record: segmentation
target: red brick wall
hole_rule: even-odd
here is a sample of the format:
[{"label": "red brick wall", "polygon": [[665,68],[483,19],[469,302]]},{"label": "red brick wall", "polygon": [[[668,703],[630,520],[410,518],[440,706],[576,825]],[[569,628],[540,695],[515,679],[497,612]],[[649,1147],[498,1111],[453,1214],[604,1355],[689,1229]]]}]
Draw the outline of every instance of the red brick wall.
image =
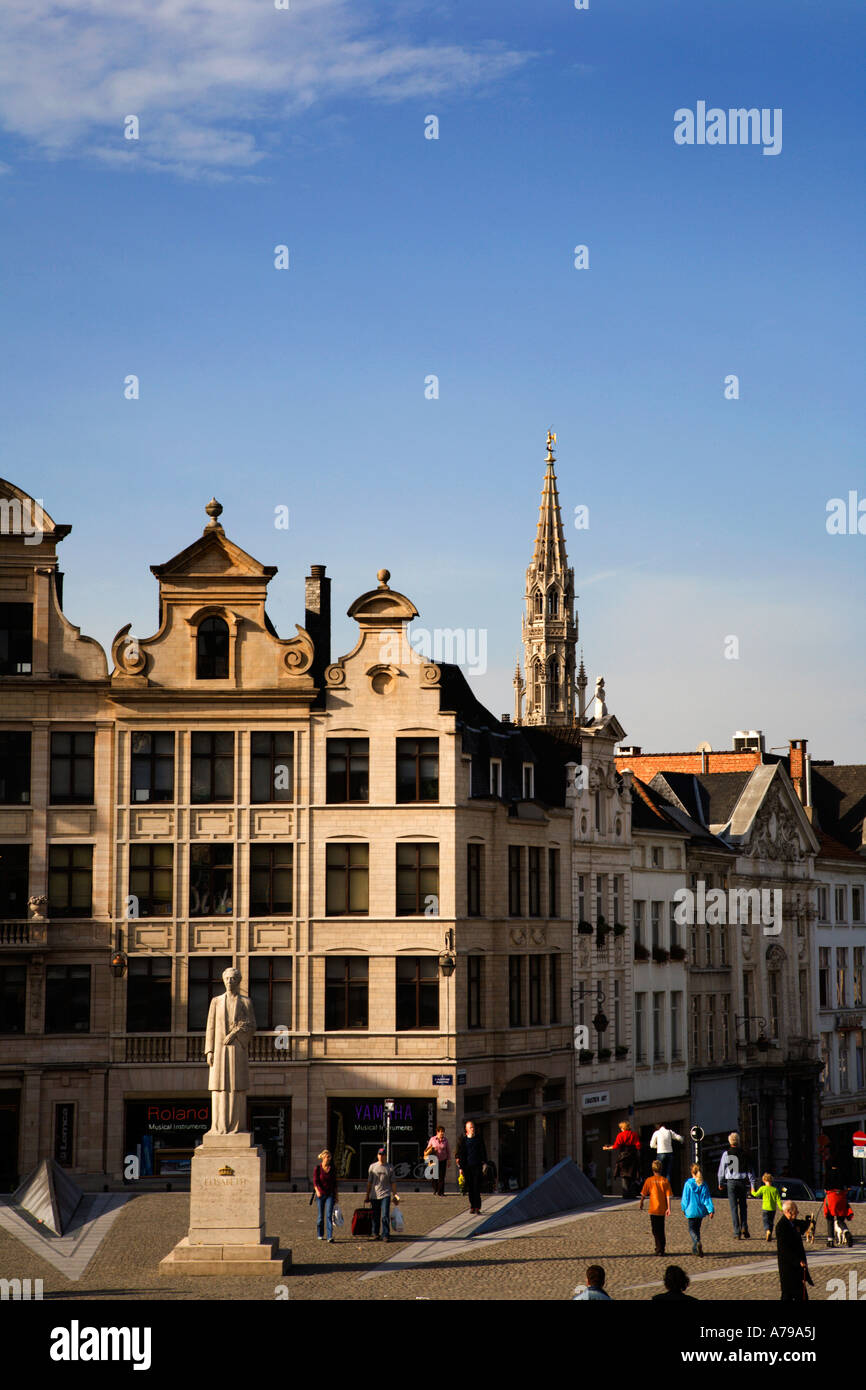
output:
[{"label": "red brick wall", "polygon": [[629,768],[641,781],[649,783],[657,772],[663,771],[695,773],[710,772],[750,771],[761,764],[761,755],[758,750],[750,750],[701,753],[683,753],[624,755],[616,755],[615,761],[618,772]]}]

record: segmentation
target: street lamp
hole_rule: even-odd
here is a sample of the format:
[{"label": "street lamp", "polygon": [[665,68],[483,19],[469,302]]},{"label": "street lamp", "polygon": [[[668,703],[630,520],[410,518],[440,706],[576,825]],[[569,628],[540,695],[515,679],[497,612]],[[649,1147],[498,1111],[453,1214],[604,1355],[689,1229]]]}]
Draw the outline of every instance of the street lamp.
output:
[{"label": "street lamp", "polygon": [[450,978],[455,972],[457,961],[454,945],[454,930],[450,928],[446,931],[444,949],[440,954],[438,960],[440,972],[444,978]]},{"label": "street lamp", "polygon": [[[762,1016],[744,1016],[735,1016],[735,1029],[739,1029],[740,1024],[744,1026],[745,1036],[743,1041],[737,1040],[737,1047],[756,1046],[758,1050],[765,1053],[770,1049],[770,1041],[766,1035],[767,1019]],[[753,1045],[751,1037],[751,1024],[756,1024],[759,1031]]]}]

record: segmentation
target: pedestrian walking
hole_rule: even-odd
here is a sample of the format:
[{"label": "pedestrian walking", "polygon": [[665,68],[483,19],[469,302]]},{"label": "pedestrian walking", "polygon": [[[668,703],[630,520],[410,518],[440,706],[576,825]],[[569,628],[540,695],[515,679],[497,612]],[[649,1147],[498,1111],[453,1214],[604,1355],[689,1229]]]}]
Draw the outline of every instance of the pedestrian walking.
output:
[{"label": "pedestrian walking", "polygon": [[651,1229],[654,1238],[656,1255],[664,1255],[666,1250],[665,1219],[670,1215],[672,1191],[670,1183],[664,1174],[661,1159],[655,1159],[652,1164],[652,1176],[646,1179],[641,1192],[639,1211],[644,1210],[644,1200],[648,1198]]},{"label": "pedestrian walking", "polygon": [[318,1162],[314,1172],[313,1183],[317,1206],[317,1237],[321,1240],[326,1238],[329,1243],[334,1243],[333,1230],[333,1213],[338,1195],[338,1187],[336,1170],[333,1164],[331,1152],[325,1148],[318,1156]]},{"label": "pedestrian walking", "polygon": [[728,1148],[722,1153],[718,1173],[718,1184],[720,1193],[727,1189],[734,1236],[738,1239],[749,1239],[747,1208],[748,1192],[755,1188],[755,1176],[750,1156],[742,1146],[738,1132],[731,1132],[728,1137]]},{"label": "pedestrian walking", "polygon": [[681,1206],[687,1221],[693,1252],[702,1258],[704,1253],[701,1240],[701,1222],[708,1215],[712,1220],[714,1216],[714,1208],[709,1189],[704,1180],[701,1167],[694,1163],[691,1167],[691,1176],[684,1186],[681,1201]]},{"label": "pedestrian walking", "polygon": [[376,1163],[370,1165],[368,1172],[368,1180],[365,1200],[372,1205],[372,1226],[371,1239],[388,1243],[390,1239],[390,1207],[392,1199],[398,1203],[393,1167],[386,1162],[386,1149],[380,1146]]},{"label": "pedestrian walking", "polygon": [[639,1175],[639,1154],[641,1146],[639,1137],[627,1121],[619,1121],[619,1133],[613,1144],[603,1146],[604,1151],[613,1151],[615,1156],[614,1176],[620,1180],[622,1187],[622,1196],[624,1200],[635,1194],[633,1190]]},{"label": "pedestrian walking", "polygon": [[424,1152],[424,1158],[435,1156],[438,1161],[438,1174],[432,1185],[434,1195],[444,1196],[446,1171],[450,1156],[450,1150],[444,1126],[438,1125],[435,1133],[429,1140]]},{"label": "pedestrian walking", "polygon": [[813,1284],[808,1269],[802,1234],[809,1222],[798,1220],[797,1204],[789,1200],[782,1203],[782,1215],[776,1232],[777,1256],[781,1290],[780,1301],[806,1302],[808,1298],[806,1286]]},{"label": "pedestrian walking", "polygon": [[762,1186],[756,1190],[751,1189],[751,1196],[762,1198],[762,1221],[766,1241],[771,1241],[776,1214],[781,1209],[781,1199],[779,1191],[773,1184],[773,1175],[765,1172],[762,1176]]},{"label": "pedestrian walking", "polygon": [[483,1138],[475,1133],[475,1124],[471,1121],[466,1121],[464,1134],[458,1142],[456,1150],[456,1162],[465,1179],[467,1195],[470,1203],[470,1213],[481,1214],[481,1183],[487,1163],[487,1153]]},{"label": "pedestrian walking", "polygon": [[833,1187],[826,1192],[823,1208],[823,1213],[826,1219],[827,1227],[827,1248],[835,1246],[836,1226],[841,1232],[846,1246],[850,1247],[853,1243],[853,1239],[847,1227],[847,1221],[853,1219],[854,1214],[848,1202],[847,1185]]},{"label": "pedestrian walking", "polygon": [[571,1301],[597,1301],[601,1300],[612,1301],[611,1296],[604,1291],[605,1273],[604,1268],[595,1264],[586,1268],[585,1274],[586,1286],[578,1286]]},{"label": "pedestrian walking", "polygon": [[662,1174],[666,1179],[670,1180],[673,1167],[674,1142],[683,1144],[683,1137],[674,1131],[667,1122],[661,1122],[650,1138],[650,1148],[656,1151],[657,1156],[662,1164]]},{"label": "pedestrian walking", "polygon": [[692,1296],[688,1295],[685,1291],[689,1285],[690,1281],[689,1277],[685,1270],[678,1266],[671,1265],[666,1268],[663,1279],[665,1292],[653,1296],[651,1301],[698,1301]]}]

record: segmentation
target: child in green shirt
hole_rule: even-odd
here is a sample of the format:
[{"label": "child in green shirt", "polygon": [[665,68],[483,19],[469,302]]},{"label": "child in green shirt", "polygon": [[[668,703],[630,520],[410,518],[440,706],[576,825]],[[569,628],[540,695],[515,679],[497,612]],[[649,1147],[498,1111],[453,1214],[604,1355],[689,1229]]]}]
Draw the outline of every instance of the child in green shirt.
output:
[{"label": "child in green shirt", "polygon": [[773,1184],[773,1175],[765,1172],[762,1176],[762,1186],[756,1190],[752,1190],[751,1196],[762,1198],[762,1219],[766,1241],[771,1241],[776,1213],[781,1209],[781,1200],[779,1190]]}]

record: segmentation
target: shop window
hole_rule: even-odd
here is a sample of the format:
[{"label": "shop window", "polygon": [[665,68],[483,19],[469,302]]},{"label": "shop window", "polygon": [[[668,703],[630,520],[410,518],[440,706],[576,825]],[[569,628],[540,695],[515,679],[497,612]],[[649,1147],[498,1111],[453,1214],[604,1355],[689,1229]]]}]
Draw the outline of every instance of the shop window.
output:
[{"label": "shop window", "polygon": [[128,1033],[171,1032],[172,995],[172,960],[167,956],[132,956],[129,961],[127,980],[127,1021],[126,1028]]},{"label": "shop window", "polygon": [[290,732],[252,732],[251,737],[251,772],[250,801],[256,804],[286,802],[293,802],[294,778],[294,735]]},{"label": "shop window", "polygon": [[171,802],[174,798],[174,763],[175,735],[171,732],[149,733],[133,732],[131,736],[131,802]]},{"label": "shop window", "polygon": [[254,844],[250,850],[250,898],[249,909],[251,917],[292,914],[293,909],[293,844]]},{"label": "shop window", "polygon": [[52,805],[79,804],[94,804],[94,733],[58,732],[51,735],[50,797]]},{"label": "shop window", "polygon": [[47,965],[45,972],[45,1033],[89,1033],[90,1025],[91,968],[87,965]]},{"label": "shop window", "polygon": [[31,756],[31,733],[24,731],[0,731],[0,804],[28,804],[30,800]]}]

